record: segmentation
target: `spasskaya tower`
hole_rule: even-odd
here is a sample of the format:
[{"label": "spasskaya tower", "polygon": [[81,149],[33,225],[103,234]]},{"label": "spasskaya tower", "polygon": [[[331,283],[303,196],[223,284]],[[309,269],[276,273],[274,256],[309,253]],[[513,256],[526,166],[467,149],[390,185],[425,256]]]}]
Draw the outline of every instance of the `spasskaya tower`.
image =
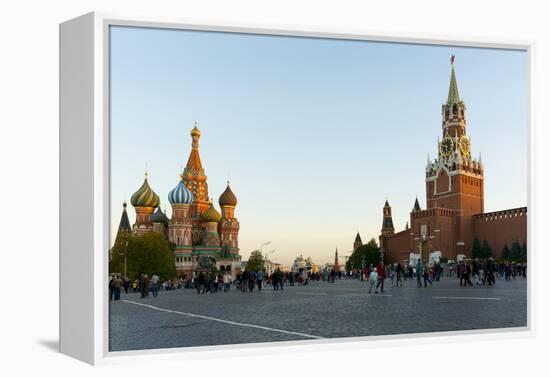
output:
[{"label": "spasskaya tower", "polygon": [[464,215],[472,215],[484,212],[484,176],[483,165],[480,157],[476,159],[472,157],[470,138],[467,134],[466,119],[466,107],[459,95],[454,65],[454,55],[451,60],[452,64],[451,77],[447,101],[442,106],[442,139],[438,143],[438,158],[433,161],[428,161],[426,169],[426,188],[427,208],[446,208],[455,210]]}]

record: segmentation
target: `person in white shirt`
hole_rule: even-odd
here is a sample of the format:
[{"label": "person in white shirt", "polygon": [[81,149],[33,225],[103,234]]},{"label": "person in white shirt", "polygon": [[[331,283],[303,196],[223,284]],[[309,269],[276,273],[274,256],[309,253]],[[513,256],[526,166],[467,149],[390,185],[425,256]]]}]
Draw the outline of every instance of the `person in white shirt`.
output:
[{"label": "person in white shirt", "polygon": [[375,268],[373,268],[370,273],[369,276],[369,294],[372,293],[372,288],[375,287],[375,293],[379,293],[377,291],[378,275],[378,274]]},{"label": "person in white shirt", "polygon": [[230,288],[231,281],[231,277],[230,273],[226,272],[223,276],[224,290],[224,292],[229,292]]}]

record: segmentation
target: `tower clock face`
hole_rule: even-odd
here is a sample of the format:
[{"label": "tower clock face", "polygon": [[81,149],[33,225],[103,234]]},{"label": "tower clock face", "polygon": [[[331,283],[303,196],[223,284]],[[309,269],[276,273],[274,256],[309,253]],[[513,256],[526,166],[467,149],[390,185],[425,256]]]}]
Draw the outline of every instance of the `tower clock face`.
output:
[{"label": "tower clock face", "polygon": [[463,135],[460,139],[459,144],[461,152],[463,155],[469,157],[470,155],[470,141],[464,136]]},{"label": "tower clock face", "polygon": [[453,148],[453,140],[448,136],[446,136],[442,141],[440,145],[440,152],[442,156],[446,157],[450,155],[451,155]]}]

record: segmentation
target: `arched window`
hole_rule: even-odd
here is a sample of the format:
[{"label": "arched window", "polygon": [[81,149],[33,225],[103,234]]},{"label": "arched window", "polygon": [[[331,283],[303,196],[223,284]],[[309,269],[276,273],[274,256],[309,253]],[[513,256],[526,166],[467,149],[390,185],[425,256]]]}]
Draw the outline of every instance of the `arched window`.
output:
[{"label": "arched window", "polygon": [[451,111],[453,111],[453,115],[457,115],[458,113],[458,107],[455,103],[453,106],[453,110]]}]

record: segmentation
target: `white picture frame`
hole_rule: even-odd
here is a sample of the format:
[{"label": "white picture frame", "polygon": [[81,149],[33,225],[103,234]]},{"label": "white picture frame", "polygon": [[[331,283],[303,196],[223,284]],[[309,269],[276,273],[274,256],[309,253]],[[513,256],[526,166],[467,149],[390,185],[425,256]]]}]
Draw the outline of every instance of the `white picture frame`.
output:
[{"label": "white picture frame", "polygon": [[[109,238],[109,108],[108,87],[109,27],[115,25],[278,35],[426,44],[526,50],[529,56],[529,116],[528,205],[530,213],[528,221],[529,260],[534,262],[535,247],[532,222],[537,210],[533,171],[535,129],[532,124],[533,104],[533,57],[535,42],[527,40],[465,39],[407,33],[368,32],[361,30],[230,23],[200,24],[186,20],[92,12],[60,24],[60,352],[91,364],[128,362],[134,358],[170,358],[223,356],[227,356],[249,346],[241,345],[183,348],[143,351],[108,352],[108,307],[107,286]],[[526,329],[506,330],[481,330],[444,334],[438,333],[389,336],[379,336],[375,339],[363,337],[315,341],[298,341],[256,345],[253,353],[267,353],[273,348],[290,350],[296,347],[319,349],[330,346],[347,347],[358,342],[366,348],[381,341],[400,342],[413,338],[420,343],[428,341],[466,340],[477,334],[485,334],[496,339],[519,336],[533,336],[535,332],[533,313],[532,288],[528,289],[528,325]],[[529,288],[534,280],[535,269],[531,269],[528,278]]]}]

